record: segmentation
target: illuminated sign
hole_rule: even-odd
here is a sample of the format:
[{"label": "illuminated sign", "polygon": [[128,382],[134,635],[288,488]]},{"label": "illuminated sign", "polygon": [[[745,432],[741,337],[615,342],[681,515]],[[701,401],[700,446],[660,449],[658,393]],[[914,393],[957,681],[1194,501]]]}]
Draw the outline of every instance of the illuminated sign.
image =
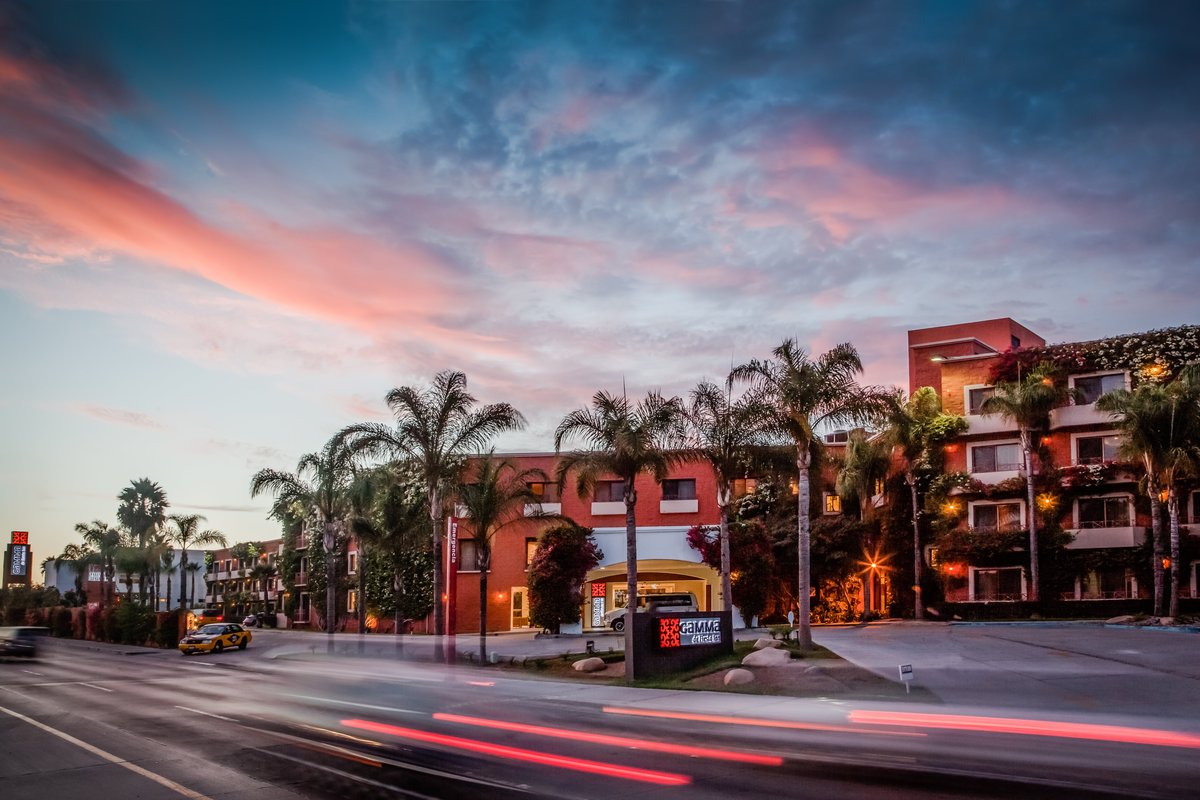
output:
[{"label": "illuminated sign", "polygon": [[10,574],[15,577],[23,577],[27,575],[28,569],[28,545],[24,544],[11,545],[11,561]]},{"label": "illuminated sign", "polygon": [[592,611],[591,624],[593,628],[600,627],[604,627],[605,623],[604,617],[605,615],[605,597],[592,597]]},{"label": "illuminated sign", "polygon": [[595,582],[591,584],[591,597],[595,598],[600,597],[605,597],[607,584],[600,582]]},{"label": "illuminated sign", "polygon": [[721,644],[721,617],[665,617],[659,619],[659,647],[666,648]]},{"label": "illuminated sign", "polygon": [[28,539],[29,535],[27,531],[12,531],[11,538],[11,543],[14,544],[26,545],[29,543]]},{"label": "illuminated sign", "polygon": [[92,582],[98,582],[102,581],[102,572],[100,567],[95,565],[89,566],[87,581]]}]

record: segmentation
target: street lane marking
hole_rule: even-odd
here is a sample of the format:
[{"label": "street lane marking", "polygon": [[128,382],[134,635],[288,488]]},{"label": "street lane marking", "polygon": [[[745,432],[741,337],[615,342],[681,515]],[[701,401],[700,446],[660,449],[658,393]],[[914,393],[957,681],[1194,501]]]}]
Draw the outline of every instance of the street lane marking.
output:
[{"label": "street lane marking", "polygon": [[29,674],[41,676],[44,676],[44,673],[39,672],[31,670],[23,669],[22,671]]},{"label": "street lane marking", "polygon": [[341,705],[374,710],[410,714],[415,714],[425,716],[423,712],[393,707],[353,702],[313,696],[294,694],[286,694],[285,696],[301,699],[314,701],[336,705]]},{"label": "street lane marking", "polygon": [[78,684],[80,685],[110,693],[112,693],[114,690],[101,686],[89,683],[81,682]]},{"label": "street lane marking", "polygon": [[202,715],[230,722],[238,722],[235,719],[210,712],[177,705],[176,704],[175,708]]},{"label": "street lane marking", "polygon": [[179,784],[165,777],[152,772],[106,751],[10,709],[0,706],[0,711],[25,722],[43,731],[66,741],[111,763],[115,764],[153,781],[191,800],[213,800],[207,796]]}]

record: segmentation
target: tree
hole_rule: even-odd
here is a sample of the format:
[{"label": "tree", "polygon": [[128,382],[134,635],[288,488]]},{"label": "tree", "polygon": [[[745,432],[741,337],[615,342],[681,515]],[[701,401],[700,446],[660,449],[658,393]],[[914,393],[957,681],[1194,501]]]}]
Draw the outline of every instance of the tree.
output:
[{"label": "tree", "polygon": [[252,477],[250,495],[254,497],[267,490],[276,496],[276,508],[297,503],[315,516],[321,527],[325,566],[326,600],[326,630],[331,637],[336,626],[336,560],[333,555],[338,536],[344,529],[349,510],[347,491],[355,472],[353,454],[347,445],[343,436],[339,433],[330,439],[319,453],[310,453],[300,457],[295,474],[269,469],[262,469]]},{"label": "tree", "polygon": [[82,544],[69,543],[60,555],[47,558],[43,563],[43,569],[50,563],[56,569],[64,565],[69,566],[75,574],[74,583],[76,596],[86,597],[86,590],[84,582],[84,577],[89,566],[102,563],[101,554],[87,541]]},{"label": "tree", "polygon": [[147,539],[152,532],[164,524],[169,504],[165,492],[160,485],[148,478],[135,479],[118,496],[120,503],[117,514],[119,522],[127,528],[133,536],[138,547],[144,547]]},{"label": "tree", "polygon": [[898,450],[903,464],[905,481],[910,490],[912,509],[914,592],[914,618],[919,620],[924,618],[924,605],[921,585],[924,561],[921,544],[920,508],[918,476],[941,468],[942,446],[967,430],[968,424],[964,417],[943,413],[939,396],[932,387],[921,387],[903,403],[897,395],[894,403],[887,436]]},{"label": "tree", "polygon": [[[601,390],[593,398],[591,408],[572,411],[560,423],[555,432],[555,450],[560,453],[563,443],[570,439],[579,439],[592,449],[562,453],[557,466],[557,479],[560,486],[565,486],[568,474],[574,473],[579,497],[584,500],[593,495],[596,481],[606,476],[613,476],[622,482],[626,519],[627,608],[632,616],[637,607],[636,477],[647,472],[660,484],[668,476],[671,468],[689,456],[675,446],[683,405],[678,397],[666,398],[654,391],[635,405],[624,396],[617,397]],[[627,680],[634,680],[633,620],[631,615],[624,629],[626,670]]]},{"label": "tree", "polygon": [[1026,487],[1029,530],[1030,568],[1030,600],[1038,602],[1040,590],[1038,525],[1035,501],[1034,450],[1035,435],[1047,427],[1051,410],[1063,404],[1069,397],[1068,391],[1055,379],[1053,364],[1043,363],[1015,382],[1000,382],[996,384],[993,395],[985,400],[980,409],[983,415],[1000,415],[1018,427]]},{"label": "tree", "polygon": [[524,511],[526,505],[537,503],[539,499],[529,485],[532,481],[546,482],[547,476],[539,469],[521,469],[510,459],[495,459],[494,452],[490,452],[471,465],[471,481],[458,488],[458,500],[465,511],[474,535],[479,575],[480,629],[480,663],[486,663],[487,601],[488,573],[491,565],[492,543],[496,534],[503,529],[526,519]]},{"label": "tree", "polygon": [[874,497],[879,493],[875,488],[885,480],[892,468],[892,444],[886,437],[870,434],[861,428],[850,432],[842,465],[837,475],[836,486],[839,496],[848,501],[852,499],[857,501],[858,518],[862,525],[860,529],[864,534],[863,548],[870,562],[863,580],[864,592],[864,618],[868,618],[874,609],[872,594],[876,565],[874,513]]},{"label": "tree", "polygon": [[[476,398],[467,391],[467,378],[462,372],[444,371],[437,374],[428,388],[404,386],[392,389],[385,399],[397,420],[393,431],[384,425],[368,423],[350,426],[340,434],[357,453],[364,452],[412,462],[420,474],[425,487],[434,554],[434,596],[440,599],[444,592],[442,562],[442,547],[446,492],[460,476],[467,455],[483,451],[497,434],[525,427],[524,417],[508,403],[493,403],[476,408]],[[435,631],[439,636],[445,633],[445,605],[440,601],[435,604]]]},{"label": "tree", "polygon": [[733,501],[732,481],[746,474],[752,449],[760,443],[761,423],[765,412],[747,395],[731,401],[728,386],[724,389],[708,382],[702,382],[693,389],[682,415],[685,426],[683,447],[711,466],[716,480],[719,517],[719,560],[715,566],[720,570],[723,603],[726,608],[731,608],[733,595],[731,583],[730,530],[729,525]]},{"label": "tree", "polygon": [[599,565],[604,557],[592,538],[591,530],[569,522],[548,529],[541,536],[529,567],[530,621],[533,626],[557,633],[562,624],[573,624],[580,620],[579,610],[583,601],[581,589],[587,572]]},{"label": "tree", "polygon": [[227,540],[224,534],[215,530],[200,530],[200,524],[206,521],[205,517],[197,514],[183,515],[175,514],[168,517],[167,537],[180,549],[180,586],[179,607],[184,609],[192,607],[194,598],[190,598],[186,578],[189,569],[188,550],[193,547],[212,546],[226,547]]},{"label": "tree", "polygon": [[1132,392],[1122,389],[1106,393],[1097,400],[1096,409],[1112,415],[1122,440],[1120,451],[1123,457],[1141,462],[1145,470],[1145,488],[1150,502],[1154,587],[1154,615],[1163,615],[1163,574],[1162,499],[1165,491],[1169,517],[1171,568],[1170,616],[1177,615],[1179,578],[1179,543],[1177,478],[1194,469],[1200,440],[1200,371],[1193,367],[1186,370],[1176,382],[1166,385],[1145,381]]},{"label": "tree", "polygon": [[85,545],[95,549],[102,565],[102,593],[106,604],[112,604],[116,572],[115,557],[122,544],[121,532],[98,519],[89,524],[81,523],[76,524],[75,529],[82,537]]},{"label": "tree", "polygon": [[268,596],[270,584],[278,573],[278,569],[267,560],[259,560],[251,569],[249,574],[252,584],[260,587],[262,594],[262,607],[263,613],[270,613],[271,609]]},{"label": "tree", "polygon": [[860,386],[855,379],[862,371],[861,358],[850,343],[840,344],[814,360],[792,339],[787,339],[773,351],[771,360],[753,360],[732,370],[731,380],[750,380],[768,408],[766,423],[777,435],[785,436],[795,448],[798,494],[798,569],[799,639],[802,648],[811,649],[811,520],[809,471],[815,442],[815,430],[828,426],[867,424],[884,416],[890,408],[890,395],[879,388]]}]

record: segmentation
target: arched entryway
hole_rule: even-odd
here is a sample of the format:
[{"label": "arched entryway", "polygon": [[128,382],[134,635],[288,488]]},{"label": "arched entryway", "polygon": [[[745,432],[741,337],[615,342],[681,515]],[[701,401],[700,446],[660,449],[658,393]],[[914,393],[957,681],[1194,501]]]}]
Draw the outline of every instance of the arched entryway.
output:
[{"label": "arched entryway", "polygon": [[[638,595],[690,592],[695,594],[701,611],[723,610],[724,606],[720,593],[720,580],[718,572],[702,563],[660,559],[638,561]],[[598,568],[588,573],[584,587],[584,601],[583,626],[585,630],[603,629],[603,616],[606,611],[624,606],[627,587],[626,565],[623,561]]]}]

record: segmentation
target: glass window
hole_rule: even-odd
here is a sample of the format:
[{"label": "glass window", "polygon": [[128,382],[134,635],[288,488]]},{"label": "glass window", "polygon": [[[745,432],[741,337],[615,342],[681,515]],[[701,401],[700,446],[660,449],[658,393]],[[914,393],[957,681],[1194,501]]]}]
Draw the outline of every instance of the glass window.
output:
[{"label": "glass window", "polygon": [[525,543],[525,564],[527,568],[531,565],[537,549],[538,541],[536,538],[526,538]]},{"label": "glass window", "polygon": [[1076,393],[1076,403],[1081,405],[1094,403],[1102,395],[1113,390],[1125,388],[1124,374],[1120,373],[1074,378],[1074,386]]},{"label": "glass window", "polygon": [[531,492],[535,497],[537,503],[557,503],[561,502],[559,488],[557,483],[549,482],[530,482],[528,486]]},{"label": "glass window", "polygon": [[1116,435],[1080,437],[1076,439],[1076,464],[1098,464],[1117,460],[1120,444],[1120,437]]},{"label": "glass window", "polygon": [[826,434],[823,440],[827,443],[844,443],[848,442],[848,438],[849,432],[845,430],[839,430]]},{"label": "glass window", "polygon": [[663,481],[663,500],[692,500],[696,499],[696,487],[694,479],[673,479]]},{"label": "glass window", "polygon": [[1127,496],[1102,498],[1083,498],[1078,501],[1078,520],[1080,528],[1095,528],[1130,527],[1129,501]]},{"label": "glass window", "polygon": [[357,611],[357,590],[350,590],[347,595],[347,613],[353,613]]},{"label": "glass window", "polygon": [[355,551],[348,554],[348,574],[354,574],[357,570],[357,563],[358,555]]},{"label": "glass window", "polygon": [[1200,524],[1200,491],[1194,491],[1191,495],[1191,514],[1190,519],[1192,524]]},{"label": "glass window", "polygon": [[731,483],[732,497],[739,498],[755,492],[757,484],[757,480],[752,478],[746,478],[742,479],[734,479]]},{"label": "glass window", "polygon": [[974,583],[975,593],[974,599],[980,601],[1012,601],[1022,599],[1021,584],[1022,569],[1016,568],[982,569],[976,570]]},{"label": "glass window", "polygon": [[594,490],[594,502],[622,502],[624,499],[624,481],[600,481],[596,482]]},{"label": "glass window", "polygon": [[464,571],[478,571],[478,552],[476,540],[471,539],[461,539],[458,541],[459,553],[459,570]]},{"label": "glass window", "polygon": [[972,472],[980,472],[1014,471],[1021,468],[1021,453],[1019,444],[1005,444],[977,446],[972,448]]},{"label": "glass window", "polygon": [[972,507],[972,529],[984,531],[994,531],[1017,530],[1021,528],[1021,504],[1017,502],[1012,503],[980,504]]},{"label": "glass window", "polygon": [[968,413],[971,415],[977,415],[981,414],[981,407],[986,400],[994,395],[994,387],[981,387],[968,390]]},{"label": "glass window", "polygon": [[841,512],[841,499],[839,495],[831,493],[824,493],[823,497],[824,505],[824,513],[829,514],[836,514]]}]

